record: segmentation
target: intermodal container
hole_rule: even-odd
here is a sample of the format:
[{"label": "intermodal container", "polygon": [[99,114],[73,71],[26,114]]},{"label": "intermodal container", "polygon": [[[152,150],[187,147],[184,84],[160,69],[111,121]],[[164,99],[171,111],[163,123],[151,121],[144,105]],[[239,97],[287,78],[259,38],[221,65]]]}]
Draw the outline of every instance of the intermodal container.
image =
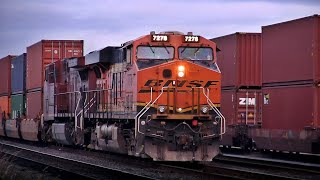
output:
[{"label": "intermodal container", "polygon": [[11,94],[16,94],[23,93],[25,90],[25,84],[26,76],[25,72],[26,68],[26,53],[16,57],[11,60]]},{"label": "intermodal container", "polygon": [[[9,119],[10,117],[10,97],[8,96],[0,96],[0,111],[2,116],[2,113],[5,113],[6,117],[6,119]],[[2,117],[1,115],[0,117]]]},{"label": "intermodal container", "polygon": [[46,80],[50,83],[54,83],[58,84],[62,83],[62,75],[61,71],[62,66],[61,66],[63,61],[59,60],[57,61],[56,61],[47,65],[46,64],[45,71],[45,76]]},{"label": "intermodal container", "polygon": [[43,40],[28,47],[27,48],[27,57],[26,76],[27,78],[26,83],[26,87],[27,91],[33,91],[39,89],[39,90],[43,87],[43,83],[45,76],[44,70],[46,65],[61,59],[75,57],[79,57],[83,56],[83,40]]},{"label": "intermodal container", "polygon": [[0,60],[0,96],[3,96],[10,95],[11,91],[11,60],[16,56],[13,56],[9,55],[1,59]]},{"label": "intermodal container", "polygon": [[217,53],[218,65],[221,70],[222,74],[222,87],[231,87],[244,88],[261,86],[262,82],[261,63],[261,33],[235,33],[232,34],[212,39],[211,40],[216,43],[218,48],[222,50]]},{"label": "intermodal container", "polygon": [[226,120],[226,125],[230,126],[243,124],[250,125],[260,125],[262,120],[261,117],[261,101],[262,97],[261,93],[261,89],[231,89],[229,90],[222,90],[221,95],[221,113],[225,116]]},{"label": "intermodal container", "polygon": [[27,119],[33,119],[40,118],[43,112],[42,108],[43,100],[43,95],[42,91],[37,91],[33,92],[28,92],[26,95],[26,115]]},{"label": "intermodal container", "polygon": [[262,63],[263,83],[264,85],[281,82],[302,81],[309,81],[309,80],[317,82],[320,80],[320,16],[317,15],[307,17],[290,21],[267,26],[262,27],[262,57],[263,61]]},{"label": "intermodal container", "polygon": [[25,99],[25,95],[23,94],[14,94],[16,95],[11,95],[11,119],[15,119],[19,117],[24,118],[25,118],[26,104]]},{"label": "intermodal container", "polygon": [[263,93],[262,117],[263,121],[262,123],[262,127],[268,129],[300,130],[307,128],[320,128],[320,85],[308,84],[310,85],[283,86],[269,87],[264,87],[262,91]]}]

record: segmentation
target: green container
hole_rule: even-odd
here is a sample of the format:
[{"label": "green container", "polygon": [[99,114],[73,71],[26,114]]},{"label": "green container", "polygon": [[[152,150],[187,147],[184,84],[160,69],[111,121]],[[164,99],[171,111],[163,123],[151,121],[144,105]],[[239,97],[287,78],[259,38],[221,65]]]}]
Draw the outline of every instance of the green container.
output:
[{"label": "green container", "polygon": [[11,118],[13,119],[15,119],[19,116],[23,118],[24,113],[25,115],[26,109],[26,97],[22,94],[18,94],[14,95],[11,95]]}]

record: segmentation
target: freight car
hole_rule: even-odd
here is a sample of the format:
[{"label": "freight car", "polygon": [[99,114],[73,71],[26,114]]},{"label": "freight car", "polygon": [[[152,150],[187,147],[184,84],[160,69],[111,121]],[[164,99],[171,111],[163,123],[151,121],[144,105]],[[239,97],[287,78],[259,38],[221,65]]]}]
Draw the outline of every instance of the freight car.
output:
[{"label": "freight car", "polygon": [[94,149],[108,151],[142,157],[146,157],[162,161],[211,161],[219,152],[220,139],[225,132],[225,119],[218,109],[220,105],[221,73],[216,62],[216,56],[217,48],[215,43],[200,36],[196,36],[191,33],[185,34],[173,31],[158,33],[152,32],[135,40],[127,42],[118,47],[110,46],[90,53],[83,57],[62,59],[46,66],[43,90],[43,114],[37,118],[30,120],[24,120],[20,116],[16,119],[3,121],[7,116],[3,116],[0,131],[3,135],[35,141],[55,142],[66,145],[74,145],[83,146]]},{"label": "freight car", "polygon": [[[220,63],[221,70],[225,73],[238,75],[236,83],[230,83],[233,78],[221,75],[228,80],[222,83],[222,92],[221,110],[227,120],[227,132],[223,139],[222,145],[227,146],[235,146],[247,149],[270,150],[291,152],[314,153],[320,154],[320,72],[319,68],[320,58],[319,54],[320,50],[320,15],[314,15],[307,17],[262,27],[261,39],[261,43],[252,44],[248,43],[256,38],[251,37],[248,41],[244,41],[240,38],[232,40],[231,36],[221,37],[213,39],[221,50],[222,54],[218,55],[218,61],[222,59],[223,63]],[[223,87],[227,82],[229,85],[240,84],[241,86],[231,89],[226,89]],[[252,57],[256,57],[256,63],[253,64]],[[244,34],[237,33],[236,36],[244,36]],[[243,59],[241,59],[241,54],[245,55]],[[254,87],[252,87],[252,82],[255,82]],[[236,48],[237,44],[241,45]],[[234,68],[237,64],[239,67]]]}]

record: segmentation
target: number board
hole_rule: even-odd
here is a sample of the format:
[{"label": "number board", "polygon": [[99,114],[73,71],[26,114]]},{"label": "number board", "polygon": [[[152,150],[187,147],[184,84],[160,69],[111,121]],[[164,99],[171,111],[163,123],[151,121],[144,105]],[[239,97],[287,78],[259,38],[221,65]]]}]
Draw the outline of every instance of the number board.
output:
[{"label": "number board", "polygon": [[196,43],[199,42],[200,37],[199,36],[187,35],[185,36],[184,37],[184,42],[192,42]]},{"label": "number board", "polygon": [[151,41],[156,42],[168,42],[169,40],[169,36],[167,35],[152,35],[151,37]]}]

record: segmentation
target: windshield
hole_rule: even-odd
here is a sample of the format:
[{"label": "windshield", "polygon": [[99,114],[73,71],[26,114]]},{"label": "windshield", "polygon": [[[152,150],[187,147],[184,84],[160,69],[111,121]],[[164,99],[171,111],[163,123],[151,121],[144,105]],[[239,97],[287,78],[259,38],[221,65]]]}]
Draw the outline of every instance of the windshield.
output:
[{"label": "windshield", "polygon": [[140,59],[149,59],[166,60],[173,59],[174,55],[174,48],[172,47],[164,47],[166,46],[161,47],[143,46],[139,46],[137,49],[137,58]]},{"label": "windshield", "polygon": [[205,47],[179,47],[179,59],[197,60],[213,60],[213,52],[211,48]]}]

